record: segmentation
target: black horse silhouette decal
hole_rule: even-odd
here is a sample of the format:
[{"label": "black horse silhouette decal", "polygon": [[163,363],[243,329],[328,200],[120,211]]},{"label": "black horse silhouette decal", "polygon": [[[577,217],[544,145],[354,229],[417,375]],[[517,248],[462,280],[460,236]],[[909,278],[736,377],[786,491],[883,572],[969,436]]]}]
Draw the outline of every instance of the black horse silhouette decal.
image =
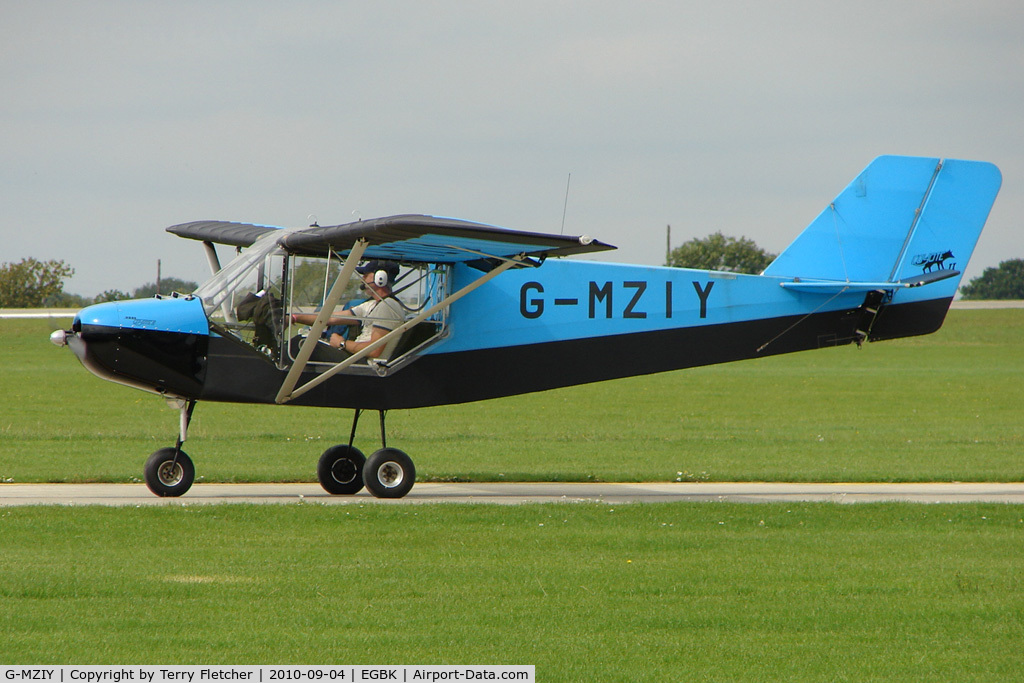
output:
[{"label": "black horse silhouette decal", "polygon": [[931,272],[935,266],[939,270],[943,270],[945,261],[954,257],[952,251],[946,251],[944,252],[938,252],[916,256],[913,261],[913,265],[921,266],[925,273]]}]

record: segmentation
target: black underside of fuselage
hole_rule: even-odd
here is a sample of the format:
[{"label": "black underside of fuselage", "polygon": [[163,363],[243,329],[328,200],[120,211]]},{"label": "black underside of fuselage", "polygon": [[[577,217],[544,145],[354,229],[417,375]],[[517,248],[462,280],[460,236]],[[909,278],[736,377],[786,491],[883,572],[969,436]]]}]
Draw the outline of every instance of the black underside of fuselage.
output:
[{"label": "black underside of fuselage", "polygon": [[[389,376],[339,374],[294,400],[291,404],[384,410],[468,402],[599,381],[853,343],[866,318],[862,308],[795,316],[536,344],[424,355]],[[286,373],[268,359],[239,341],[221,337],[210,337],[201,392],[188,397],[216,401],[273,403]],[[940,328],[951,300],[945,299],[885,306],[872,326],[871,341],[931,333]],[[317,376],[313,373],[303,374],[299,386]]]},{"label": "black underside of fuselage", "polygon": [[79,332],[80,343],[72,343],[73,350],[87,368],[95,374],[109,380],[164,394],[186,397],[193,397],[201,393],[205,381],[209,336],[197,334],[121,328],[84,324]]}]

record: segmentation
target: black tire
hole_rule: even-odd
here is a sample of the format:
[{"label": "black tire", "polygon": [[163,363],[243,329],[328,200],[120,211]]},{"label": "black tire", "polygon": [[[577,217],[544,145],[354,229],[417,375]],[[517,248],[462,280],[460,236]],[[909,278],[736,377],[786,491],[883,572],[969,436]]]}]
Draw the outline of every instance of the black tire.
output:
[{"label": "black tire", "polygon": [[363,480],[367,489],[377,498],[403,498],[411,489],[415,481],[415,468],[412,461],[407,454],[400,450],[392,448],[384,448],[377,451],[370,456],[363,468]]},{"label": "black tire", "polygon": [[363,489],[362,471],[367,458],[357,448],[346,445],[338,445],[327,449],[321,456],[318,463],[317,471],[318,479],[322,487],[329,493],[336,495],[352,495]]},{"label": "black tire", "polygon": [[167,447],[155,451],[147,460],[144,467],[145,480],[148,488],[155,494],[162,497],[179,497],[189,490],[194,481],[195,475],[194,465],[188,455],[180,450],[175,460],[175,448]]}]

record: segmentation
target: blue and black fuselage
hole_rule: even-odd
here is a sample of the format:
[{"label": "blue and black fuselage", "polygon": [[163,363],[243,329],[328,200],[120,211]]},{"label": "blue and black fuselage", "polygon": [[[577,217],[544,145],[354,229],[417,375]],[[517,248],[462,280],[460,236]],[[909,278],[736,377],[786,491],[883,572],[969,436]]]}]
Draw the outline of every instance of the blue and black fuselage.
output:
[{"label": "blue and black fuselage", "polygon": [[[870,341],[930,333],[941,325],[953,295],[884,304],[878,294],[857,292],[839,296],[824,310],[813,311],[822,295],[790,293],[764,277],[568,261],[548,261],[541,268],[508,272],[451,306],[448,336],[396,372],[383,377],[373,374],[340,374],[293,402],[302,405],[379,409],[407,408],[473,401],[591,382],[858,342],[870,328]],[[274,360],[233,336],[218,333],[209,322],[198,297],[180,297],[99,304],[83,310],[73,324],[80,341],[76,351],[88,369],[105,378],[163,394],[200,400],[272,403],[286,373]]]},{"label": "blue and black fuselage", "polygon": [[[508,270],[446,307],[442,322],[435,319],[431,341],[411,350],[389,372],[375,371],[364,365],[337,374],[290,402],[295,404],[384,410],[467,402],[591,382],[805,350],[931,333],[940,327],[1002,181],[994,165],[976,162],[884,156],[875,161],[760,275],[616,264],[556,258],[526,260],[523,267]],[[292,293],[302,271],[294,267],[283,279],[272,346],[234,331],[235,310],[223,300],[213,301],[201,289],[194,295],[101,304],[84,309],[76,318],[70,343],[85,366],[101,377],[173,397],[206,401],[273,403],[290,369],[288,311],[298,304]],[[372,235],[371,248],[406,265],[421,264],[429,275],[444,270],[449,294],[478,278],[481,264],[440,251],[439,245],[457,244],[461,234],[451,220],[395,217],[358,223],[358,228],[300,231],[281,239],[286,261],[291,250],[309,257],[313,244],[325,243],[327,256],[345,257],[339,234]],[[305,366],[300,385],[330,367],[330,362]],[[400,231],[407,224],[417,225],[417,238]],[[211,227],[187,236],[206,240]],[[244,235],[231,245],[250,246]],[[252,268],[264,268],[264,262],[253,259]]]}]

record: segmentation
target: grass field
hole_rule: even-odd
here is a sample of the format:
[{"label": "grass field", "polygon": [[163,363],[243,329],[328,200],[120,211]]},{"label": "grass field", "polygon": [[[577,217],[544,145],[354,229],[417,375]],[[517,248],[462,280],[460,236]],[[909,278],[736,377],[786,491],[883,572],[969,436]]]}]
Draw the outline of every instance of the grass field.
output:
[{"label": "grass field", "polygon": [[[1024,635],[1024,511],[1017,505],[664,504],[634,505],[192,506],[137,509],[35,507],[0,509],[0,664],[135,664],[535,664],[539,681],[788,681],[794,680],[1001,681],[1021,679]],[[954,311],[940,334],[924,338],[816,352],[599,384],[470,405],[393,413],[389,440],[413,454],[422,478],[622,480],[1024,480],[1021,425],[1024,311]],[[69,353],[46,344],[49,326],[39,321],[0,321],[0,479],[31,481],[132,480],[150,451],[173,442],[178,415],[151,396],[94,379]],[[349,411],[201,404],[187,446],[206,480],[313,480],[316,457],[327,445],[347,438]],[[357,442],[375,449],[375,420],[367,419]]]},{"label": "grass field", "polygon": [[[951,311],[945,326],[936,335],[854,347],[843,347],[576,387],[473,404],[389,413],[389,443],[412,455],[421,480],[571,480],[640,481],[713,480],[879,481],[1024,480],[1024,419],[1024,310]],[[46,321],[0,320],[0,481],[132,481],[141,476],[141,464],[154,449],[174,444],[178,414],[154,396],[99,380],[84,370],[70,352],[50,346]],[[313,481],[317,456],[329,445],[347,440],[352,411],[200,403],[186,449],[196,463],[199,481]],[[379,446],[375,414],[363,419],[356,444],[369,454]]]},{"label": "grass field", "polygon": [[1024,580],[1020,567],[1024,522],[1019,505],[737,505],[712,503],[604,506],[595,504],[379,506],[212,506],[127,509],[12,508],[0,512],[0,634],[0,663],[215,664],[535,664],[538,681],[826,680],[1019,681],[1024,660]]}]

